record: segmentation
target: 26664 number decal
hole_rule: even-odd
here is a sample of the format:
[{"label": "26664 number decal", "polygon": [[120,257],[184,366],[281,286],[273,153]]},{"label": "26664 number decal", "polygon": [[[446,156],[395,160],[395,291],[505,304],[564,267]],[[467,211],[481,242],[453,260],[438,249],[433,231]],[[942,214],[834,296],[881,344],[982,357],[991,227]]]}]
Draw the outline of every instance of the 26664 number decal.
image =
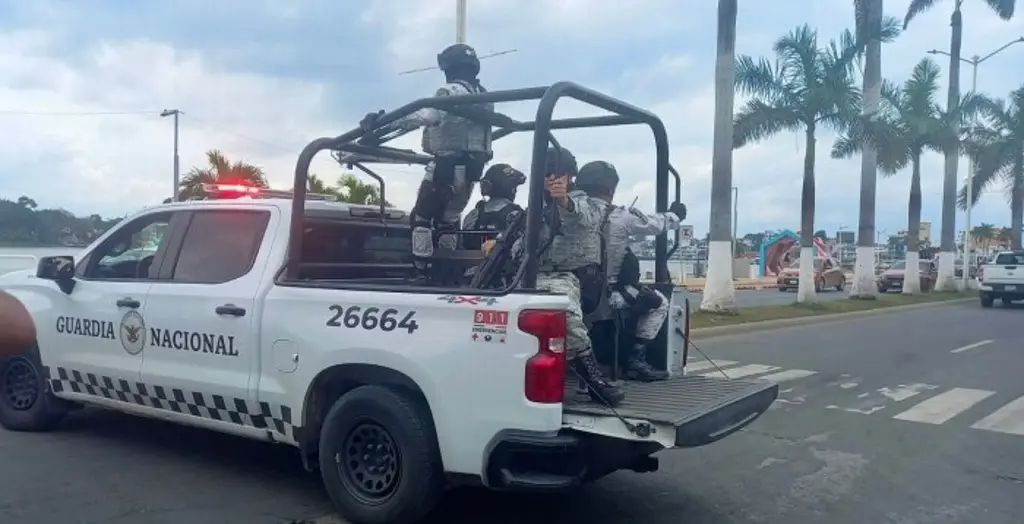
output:
[{"label": "26664 number decal", "polygon": [[328,309],[333,313],[326,323],[327,327],[343,327],[352,329],[359,328],[367,330],[379,330],[389,332],[399,329],[404,329],[410,334],[416,331],[419,327],[415,319],[416,311],[409,311],[403,314],[399,310],[391,308],[383,309],[372,307],[353,306],[345,307],[338,305],[331,305]]}]

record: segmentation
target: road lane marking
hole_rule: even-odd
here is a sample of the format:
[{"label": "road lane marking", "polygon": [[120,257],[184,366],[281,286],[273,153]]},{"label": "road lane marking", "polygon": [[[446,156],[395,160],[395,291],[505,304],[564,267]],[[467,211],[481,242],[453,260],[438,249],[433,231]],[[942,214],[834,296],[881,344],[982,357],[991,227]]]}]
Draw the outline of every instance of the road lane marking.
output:
[{"label": "road lane marking", "polygon": [[893,419],[932,424],[942,424],[992,395],[993,391],[964,388],[955,388],[928,399],[905,411],[894,416]]},{"label": "road lane marking", "polygon": [[814,371],[798,369],[792,369],[758,377],[758,380],[764,380],[776,383],[781,383],[786,381],[804,378],[816,374],[816,372]]},{"label": "road lane marking", "polygon": [[1024,435],[1024,397],[1020,397],[1004,406],[971,426],[972,428],[985,430],[1002,433],[1018,435]]},{"label": "road lane marking", "polygon": [[959,353],[963,352],[983,346],[990,344],[994,342],[993,340],[983,340],[978,342],[970,344],[951,350],[951,353]]},{"label": "road lane marking", "polygon": [[[732,379],[776,371],[780,369],[780,367],[756,364],[747,365],[725,370],[727,376]],[[718,370],[717,370],[697,374],[700,376],[711,376],[720,375]]]},{"label": "road lane marking", "polygon": [[723,360],[715,360],[714,363],[705,360],[701,362],[693,364],[686,364],[685,370],[688,374],[694,372],[710,369],[715,369],[715,365],[722,368],[737,364],[739,363],[735,361]]}]

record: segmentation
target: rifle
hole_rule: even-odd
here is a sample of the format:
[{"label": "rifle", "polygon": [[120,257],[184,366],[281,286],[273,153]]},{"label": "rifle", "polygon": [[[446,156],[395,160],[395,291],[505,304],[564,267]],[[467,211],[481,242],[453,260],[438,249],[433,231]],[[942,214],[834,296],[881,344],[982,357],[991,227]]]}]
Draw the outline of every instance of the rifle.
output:
[{"label": "rifle", "polygon": [[[526,212],[516,212],[511,218],[509,225],[496,239],[494,246],[471,280],[470,288],[501,288],[507,285],[503,277],[513,274],[518,277],[518,273],[510,271],[515,262],[513,254],[513,247],[516,242],[523,237],[526,225]],[[511,288],[518,283],[518,278],[514,278]]]}]

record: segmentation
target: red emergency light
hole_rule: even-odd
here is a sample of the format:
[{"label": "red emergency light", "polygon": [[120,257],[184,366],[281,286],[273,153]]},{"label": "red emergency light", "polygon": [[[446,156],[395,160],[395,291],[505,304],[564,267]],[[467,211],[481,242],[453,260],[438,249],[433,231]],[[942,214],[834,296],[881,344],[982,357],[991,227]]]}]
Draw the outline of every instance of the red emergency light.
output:
[{"label": "red emergency light", "polygon": [[[266,188],[234,183],[213,183],[209,184],[203,183],[202,188],[206,198],[215,200],[236,199],[277,198],[290,199],[294,196],[292,191],[277,190]],[[311,193],[307,192],[306,200],[337,201],[337,195]]]}]

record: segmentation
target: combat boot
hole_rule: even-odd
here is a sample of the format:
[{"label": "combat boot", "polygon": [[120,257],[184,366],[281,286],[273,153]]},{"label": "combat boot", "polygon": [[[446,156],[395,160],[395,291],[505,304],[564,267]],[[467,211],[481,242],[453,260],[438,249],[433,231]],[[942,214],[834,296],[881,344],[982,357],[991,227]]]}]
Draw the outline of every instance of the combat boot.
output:
[{"label": "combat boot", "polygon": [[665,380],[669,377],[668,372],[655,369],[647,362],[646,355],[646,343],[637,342],[630,353],[629,357],[626,364],[626,375],[628,379],[644,382],[651,382]]},{"label": "combat boot", "polygon": [[593,352],[588,350],[586,353],[574,359],[571,364],[586,385],[588,394],[593,402],[607,404],[614,407],[620,404],[625,398],[625,393],[619,388],[611,384],[605,380]]}]

